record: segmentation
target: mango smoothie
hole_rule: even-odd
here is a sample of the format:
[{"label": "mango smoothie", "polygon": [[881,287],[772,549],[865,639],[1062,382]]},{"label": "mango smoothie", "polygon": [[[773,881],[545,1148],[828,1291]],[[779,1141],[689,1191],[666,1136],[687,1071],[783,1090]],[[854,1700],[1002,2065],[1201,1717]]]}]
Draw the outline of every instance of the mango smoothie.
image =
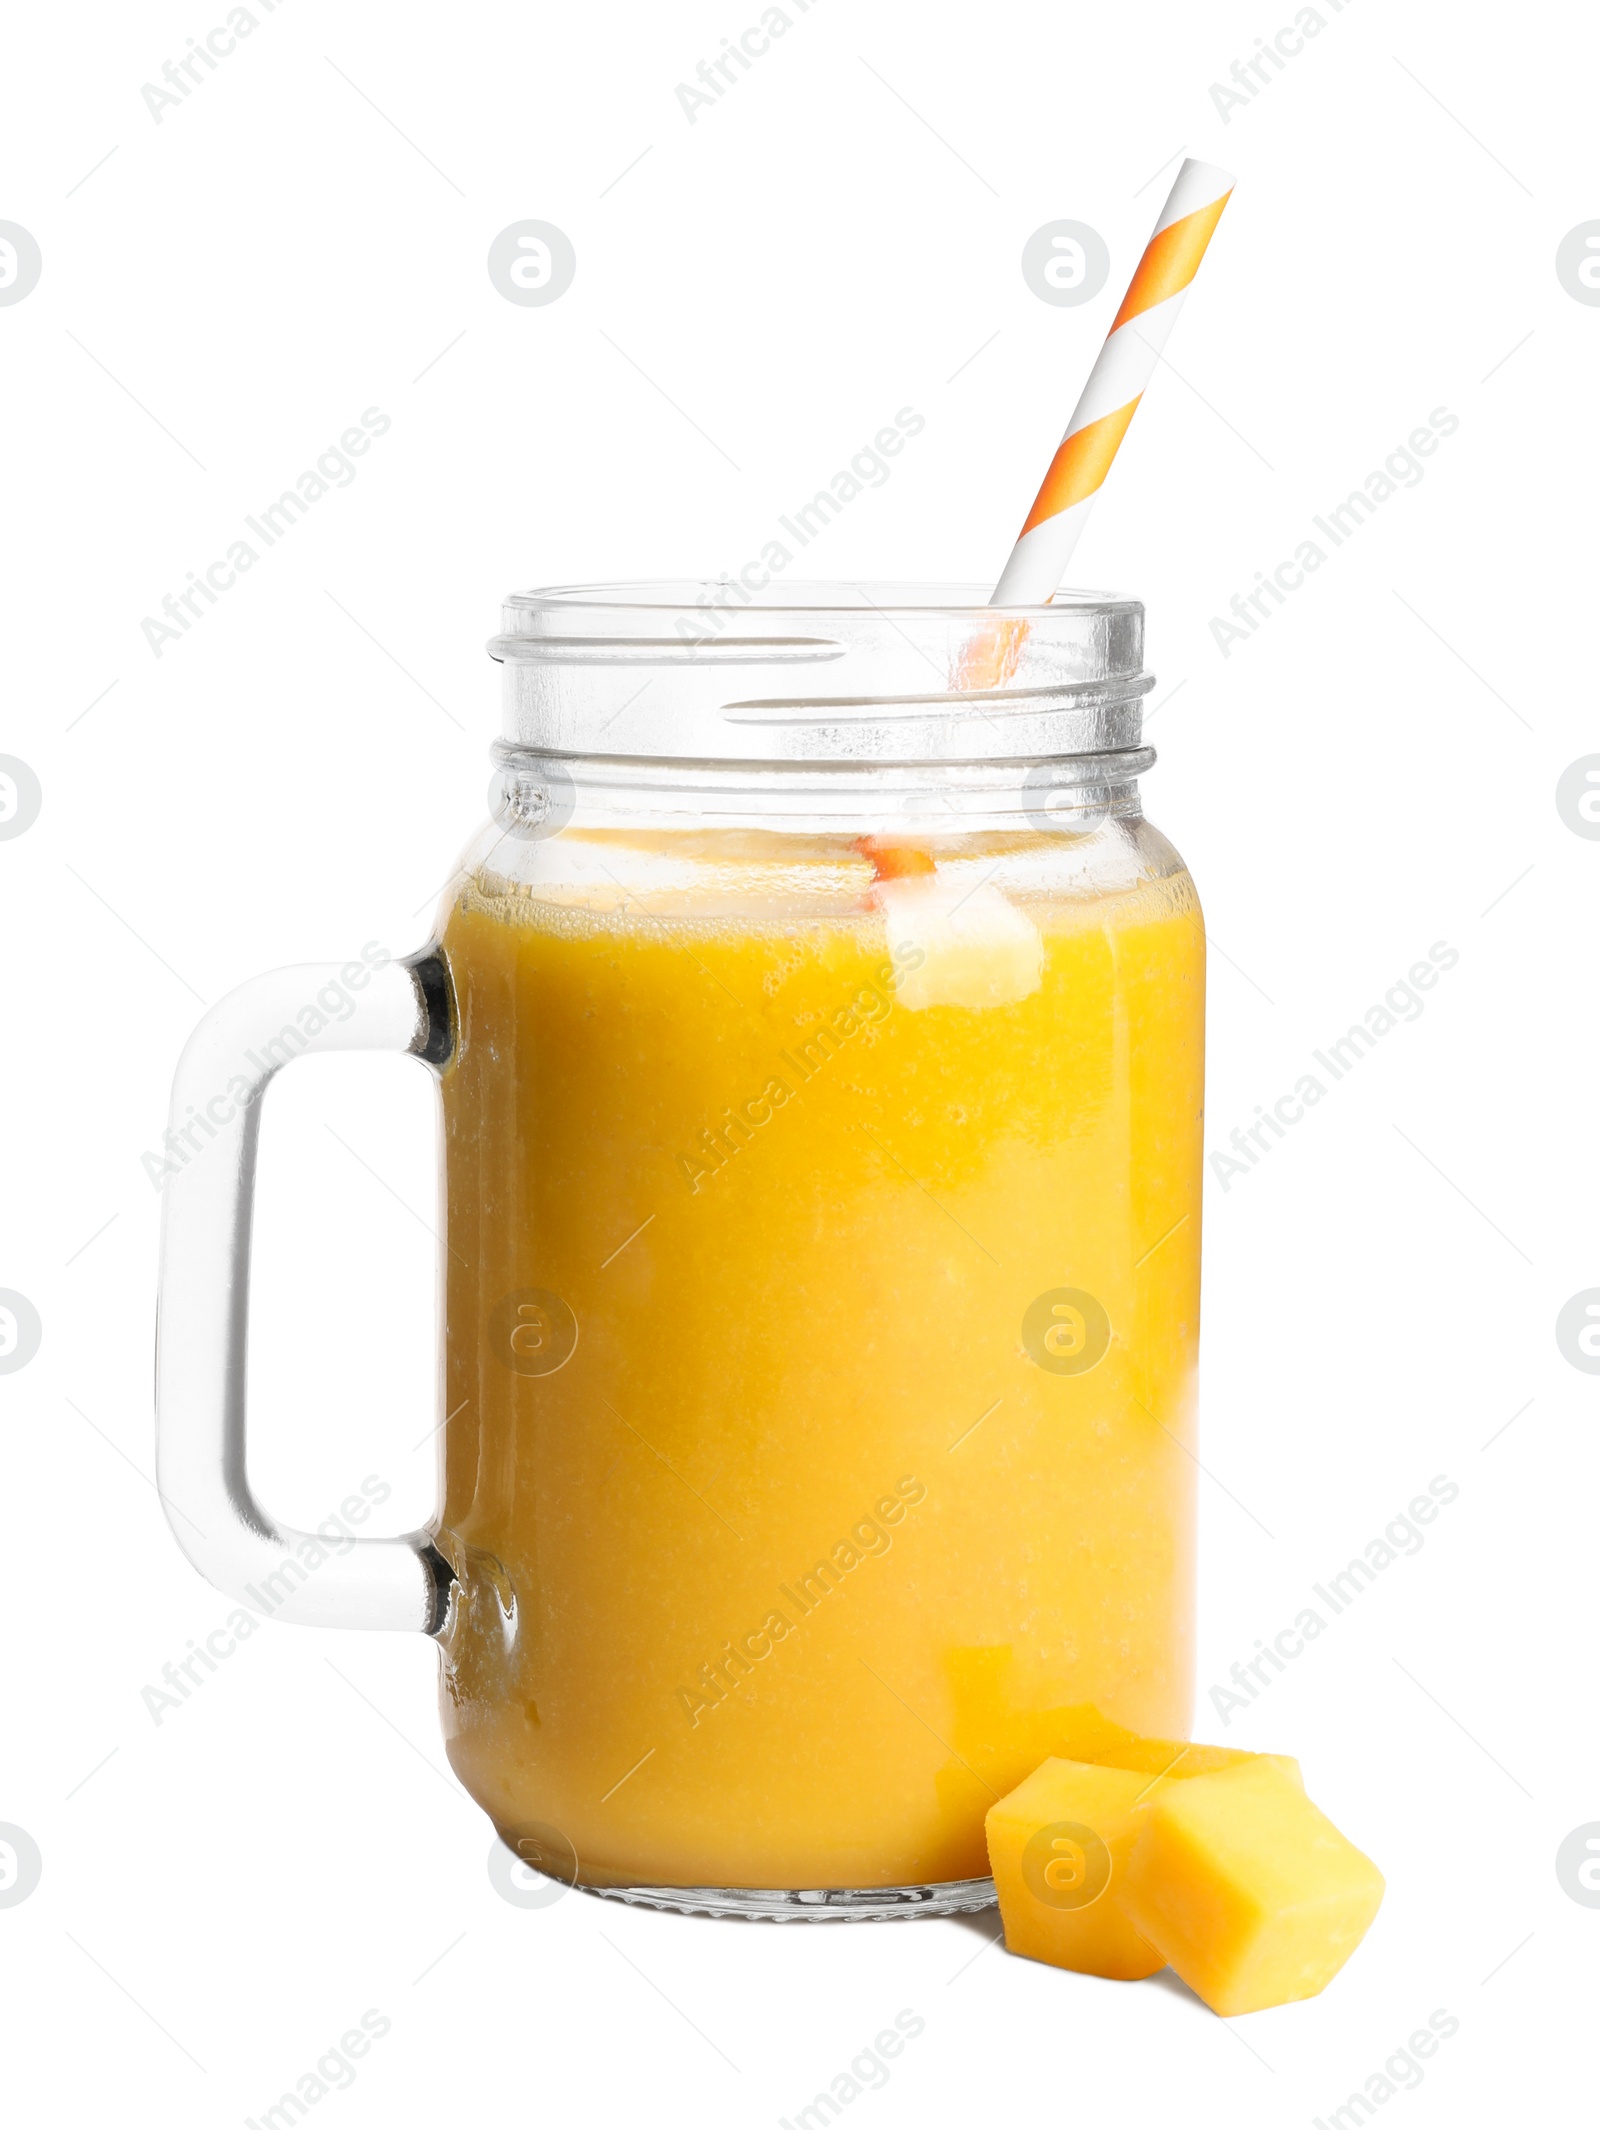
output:
[{"label": "mango smoothie", "polygon": [[898,1887],[982,1876],[985,1813],[1046,1757],[1087,1758],[1107,1734],[1187,1735],[1190,1706],[1194,1384],[1198,1341],[1204,942],[1193,884],[1169,848],[1141,822],[1125,887],[1070,893],[1051,872],[1049,835],[969,836],[940,851],[933,879],[879,878],[849,841],[693,831],[662,839],[694,862],[641,866],[638,837],[589,831],[580,879],[470,877],[443,925],[459,1038],[443,1079],[447,1211],[444,1502],[438,1541],[459,1583],[441,1645],[444,1719],[451,1764],[507,1840],[596,1886]]}]

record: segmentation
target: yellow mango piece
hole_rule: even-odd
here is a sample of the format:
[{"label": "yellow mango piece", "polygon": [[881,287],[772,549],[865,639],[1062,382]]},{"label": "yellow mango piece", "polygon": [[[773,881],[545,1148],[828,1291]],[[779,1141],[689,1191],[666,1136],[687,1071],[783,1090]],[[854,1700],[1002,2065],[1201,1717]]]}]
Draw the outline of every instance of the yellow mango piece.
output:
[{"label": "yellow mango piece", "polygon": [[[996,1884],[1008,1950],[1067,1969],[1130,1981],[1157,1972],[1167,1961],[1128,1920],[1119,1895],[1144,1815],[1158,1794],[1171,1783],[1257,1758],[1232,1749],[1137,1737],[1123,1732],[1099,1739],[1094,1762],[1051,1758],[990,1809],[985,1825],[991,1871]],[[1298,1764],[1287,1758],[1276,1762],[1288,1782],[1299,1783]]]},{"label": "yellow mango piece", "polygon": [[[982,1008],[1014,1003],[1039,991],[1044,963],[1043,937],[1034,919],[988,882],[965,888],[935,872],[925,876],[884,879],[874,888],[874,900],[883,913],[889,944],[902,968],[897,987],[897,1006],[912,1012],[938,1005]],[[918,948],[918,956],[901,958],[906,947]]]},{"label": "yellow mango piece", "polygon": [[1303,1789],[1303,1780],[1299,1764],[1292,1756],[1260,1754],[1194,1742],[1135,1737],[1129,1734],[1087,1756],[1098,1764],[1136,1770],[1180,1780],[1251,1762],[1261,1762],[1278,1767],[1290,1781]]},{"label": "yellow mango piece", "polygon": [[1385,1881],[1370,1860],[1345,1839],[1287,1774],[1261,1757],[1182,1781],[1163,1782],[1139,1816],[1137,1835],[1120,1882],[1120,1901],[1130,1924],[1216,2013],[1231,2016],[1313,1996],[1326,1986],[1358,1945],[1379,1908]]},{"label": "yellow mango piece", "polygon": [[1055,1966],[1130,1981],[1155,1973],[1167,1962],[1130,1924],[1110,1890],[1125,1873],[1141,1820],[1140,1799],[1161,1779],[1140,1771],[1052,1758],[988,1811],[985,1824],[991,1872],[997,1889],[1008,1950]]}]

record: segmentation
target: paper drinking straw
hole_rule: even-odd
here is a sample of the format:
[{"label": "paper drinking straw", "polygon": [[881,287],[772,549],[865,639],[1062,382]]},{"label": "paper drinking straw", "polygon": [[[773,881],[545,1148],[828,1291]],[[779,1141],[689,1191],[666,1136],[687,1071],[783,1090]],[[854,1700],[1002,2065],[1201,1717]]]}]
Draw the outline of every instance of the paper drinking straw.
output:
[{"label": "paper drinking straw", "polygon": [[1185,159],[1021,533],[992,596],[993,606],[1048,604],[1059,585],[1089,513],[1156,365],[1235,181],[1216,167]]}]

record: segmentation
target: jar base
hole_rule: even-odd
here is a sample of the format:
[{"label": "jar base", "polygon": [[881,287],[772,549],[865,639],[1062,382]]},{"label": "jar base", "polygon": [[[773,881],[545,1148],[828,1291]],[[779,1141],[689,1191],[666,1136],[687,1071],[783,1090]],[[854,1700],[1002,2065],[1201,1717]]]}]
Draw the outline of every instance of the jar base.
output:
[{"label": "jar base", "polygon": [[760,1889],[652,1886],[616,1887],[580,1884],[580,1890],[602,1898],[684,1914],[774,1922],[872,1922],[973,1913],[996,1904],[993,1878],[982,1877],[948,1882],[872,1888]]}]

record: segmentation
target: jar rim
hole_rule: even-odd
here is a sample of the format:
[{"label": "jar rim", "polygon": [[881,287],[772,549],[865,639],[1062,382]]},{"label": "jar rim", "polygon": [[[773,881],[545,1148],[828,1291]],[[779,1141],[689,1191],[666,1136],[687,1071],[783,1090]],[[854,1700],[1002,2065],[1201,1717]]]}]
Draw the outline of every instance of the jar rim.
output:
[{"label": "jar rim", "polygon": [[1126,595],[1070,589],[1043,607],[994,608],[974,585],[792,580],[753,586],[732,577],[560,586],[511,593],[489,653],[503,665],[504,740],[550,754],[738,762],[973,762],[1123,751],[1140,744],[1140,702],[1154,681],[1143,668],[1144,606]]},{"label": "jar rim", "polygon": [[1135,598],[1107,590],[1062,587],[1048,604],[993,607],[987,587],[971,582],[924,582],[913,580],[794,580],[749,587],[730,577],[625,580],[532,588],[507,594],[506,609],[573,608],[588,612],[612,606],[627,611],[671,611],[717,604],[713,594],[740,586],[739,612],[882,612],[939,610],[963,614],[1021,614],[1044,617],[1076,609],[1143,608]]}]

